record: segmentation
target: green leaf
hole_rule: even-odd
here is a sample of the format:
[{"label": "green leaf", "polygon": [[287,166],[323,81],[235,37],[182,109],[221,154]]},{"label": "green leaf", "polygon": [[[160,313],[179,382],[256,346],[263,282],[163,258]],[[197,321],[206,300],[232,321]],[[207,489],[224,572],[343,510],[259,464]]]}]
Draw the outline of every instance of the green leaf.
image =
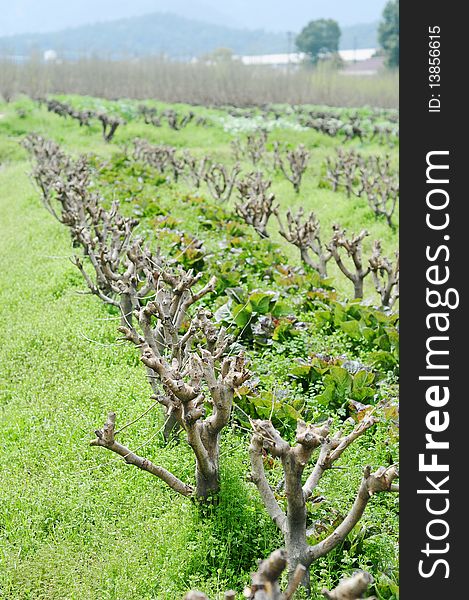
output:
[{"label": "green leaf", "polygon": [[386,327],[385,330],[390,342],[393,346],[398,346],[399,344],[399,334],[397,330],[393,327]]},{"label": "green leaf", "polygon": [[374,374],[368,371],[364,370],[360,370],[354,375],[353,380],[353,390],[358,390],[361,388],[372,384],[375,378]]},{"label": "green leaf", "polygon": [[368,355],[368,359],[371,363],[371,366],[385,372],[394,370],[397,364],[396,358],[391,352],[385,351],[376,351],[372,352]]},{"label": "green leaf", "polygon": [[333,317],[331,311],[327,310],[318,310],[315,312],[315,316],[319,327],[323,327],[331,323],[332,323]]},{"label": "green leaf", "polygon": [[293,324],[289,321],[285,321],[279,323],[274,330],[272,337],[273,340],[282,342],[292,337],[299,335],[301,333],[297,330],[295,330]]},{"label": "green leaf", "polygon": [[291,376],[297,379],[300,379],[309,380],[311,371],[312,371],[312,365],[305,365],[301,364],[301,365],[296,366],[291,369]]},{"label": "green leaf", "polygon": [[277,298],[275,293],[268,292],[253,292],[249,297],[249,302],[252,307],[252,311],[258,314],[264,315],[269,313],[271,308],[271,304],[275,302]]},{"label": "green leaf", "polygon": [[353,339],[358,340],[362,338],[362,335],[359,322],[354,320],[352,321],[347,321],[340,323],[340,326],[343,331]]},{"label": "green leaf", "polygon": [[243,328],[249,323],[252,317],[252,308],[249,302],[248,304],[244,305],[235,305],[232,309],[232,313],[234,321],[238,327]]},{"label": "green leaf", "polygon": [[352,377],[346,369],[336,366],[331,367],[329,375],[326,375],[324,379],[330,377],[332,381],[336,384],[339,391],[341,395],[345,395],[346,393],[350,392],[352,384]]},{"label": "green leaf", "polygon": [[272,309],[271,313],[273,316],[278,318],[284,316],[290,315],[294,313],[294,311],[289,304],[288,304],[284,301],[281,300],[276,302],[274,307]]},{"label": "green leaf", "polygon": [[279,418],[285,417],[290,418],[296,421],[300,420],[303,418],[300,412],[295,409],[294,407],[289,404],[285,403],[281,403],[279,414]]},{"label": "green leaf", "polygon": [[333,313],[334,325],[339,327],[341,323],[347,320],[347,316],[346,312],[342,306],[338,303],[335,303],[334,311]]},{"label": "green leaf", "polygon": [[232,314],[230,308],[230,300],[228,302],[219,307],[214,314],[215,321],[219,323],[221,322],[230,323],[232,322]]},{"label": "green leaf", "polygon": [[376,339],[376,345],[382,350],[386,351],[390,351],[391,350],[391,346],[388,335],[387,334],[383,334]]},{"label": "green leaf", "polygon": [[333,384],[326,387],[323,393],[315,397],[315,401],[325,406],[334,406],[335,394],[336,389]]},{"label": "green leaf", "polygon": [[361,332],[363,336],[368,343],[372,343],[376,336],[376,332],[371,328],[366,326],[361,329]]}]

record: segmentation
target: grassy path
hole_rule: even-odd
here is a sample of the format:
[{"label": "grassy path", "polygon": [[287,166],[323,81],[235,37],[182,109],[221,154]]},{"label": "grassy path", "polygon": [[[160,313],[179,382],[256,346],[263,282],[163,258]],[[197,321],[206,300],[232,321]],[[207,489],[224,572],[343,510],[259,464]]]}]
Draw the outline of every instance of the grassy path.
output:
[{"label": "grassy path", "polygon": [[[141,413],[149,402],[147,385],[132,350],[114,346],[115,322],[94,298],[76,295],[83,285],[67,258],[70,252],[68,233],[44,211],[27,177],[28,164],[23,162],[0,169],[0,300],[2,306],[0,364],[0,599],[111,599],[182,598],[182,591],[197,580],[190,576],[191,560],[181,566],[180,557],[190,544],[200,545],[200,552],[194,551],[192,570],[206,563],[206,549],[197,537],[202,535],[195,512],[189,503],[171,495],[160,483],[88,446],[94,428],[100,425],[108,408],[116,407],[122,424]],[[175,467],[180,475],[191,479],[193,469],[189,453],[178,448],[161,449],[158,435],[146,448],[147,455],[156,456],[168,467]],[[137,447],[159,428],[160,415],[157,411],[124,438]]]}]

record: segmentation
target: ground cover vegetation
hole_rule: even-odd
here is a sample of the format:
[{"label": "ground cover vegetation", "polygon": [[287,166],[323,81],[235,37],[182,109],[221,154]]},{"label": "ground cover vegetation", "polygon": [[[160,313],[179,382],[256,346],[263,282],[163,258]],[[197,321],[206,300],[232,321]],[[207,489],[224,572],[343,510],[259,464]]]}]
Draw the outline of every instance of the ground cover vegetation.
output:
[{"label": "ground cover vegetation", "polygon": [[0,589],[5,598],[188,598],[243,597],[258,598],[325,597],[358,598],[367,591],[384,600],[398,597],[397,550],[398,339],[397,168],[398,119],[396,111],[274,105],[257,108],[218,108],[68,96],[29,99],[25,97],[0,105],[0,196],[2,204],[2,364],[1,437],[6,457],[2,469],[0,532],[3,542]]}]

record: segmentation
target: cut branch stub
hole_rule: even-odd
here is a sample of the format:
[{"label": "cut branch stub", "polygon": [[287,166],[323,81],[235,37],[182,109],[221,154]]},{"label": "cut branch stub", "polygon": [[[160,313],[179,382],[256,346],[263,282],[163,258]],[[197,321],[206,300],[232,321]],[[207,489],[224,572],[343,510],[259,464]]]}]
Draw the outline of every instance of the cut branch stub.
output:
[{"label": "cut branch stub", "polygon": [[350,577],[343,579],[334,590],[329,591],[323,588],[322,593],[327,600],[359,600],[364,597],[363,595],[367,590],[373,580],[370,574],[364,571],[359,571]]}]

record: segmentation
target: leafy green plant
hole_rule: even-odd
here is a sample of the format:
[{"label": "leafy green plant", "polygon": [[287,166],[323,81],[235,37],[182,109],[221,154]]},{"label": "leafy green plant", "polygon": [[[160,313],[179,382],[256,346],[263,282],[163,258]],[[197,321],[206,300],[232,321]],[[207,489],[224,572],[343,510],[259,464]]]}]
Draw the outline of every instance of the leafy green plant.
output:
[{"label": "leafy green plant", "polygon": [[362,403],[372,402],[376,393],[376,375],[355,361],[349,361],[339,358],[335,359],[313,356],[310,362],[297,365],[291,371],[291,377],[302,385],[304,391],[308,391],[311,386],[322,387],[323,391],[314,397],[314,402],[324,407],[326,414],[332,410],[336,411],[340,414],[350,414],[349,405],[351,401]]},{"label": "leafy green plant", "polygon": [[281,340],[295,335],[295,318],[291,316],[292,308],[288,303],[281,299],[279,292],[256,290],[248,293],[242,288],[227,288],[225,291],[229,298],[215,313],[216,320],[226,326],[230,326],[237,338],[242,341],[260,346],[270,345],[273,339]]},{"label": "leafy green plant", "polygon": [[342,331],[351,339],[355,346],[364,348],[370,351],[369,357],[372,366],[384,371],[392,371],[397,372],[399,359],[399,334],[397,329],[399,316],[397,313],[388,314],[372,307],[364,305],[354,301],[347,303],[326,299],[322,301],[315,299],[311,301],[307,299],[307,307],[315,309],[315,319],[319,326],[329,331],[336,330]]}]

